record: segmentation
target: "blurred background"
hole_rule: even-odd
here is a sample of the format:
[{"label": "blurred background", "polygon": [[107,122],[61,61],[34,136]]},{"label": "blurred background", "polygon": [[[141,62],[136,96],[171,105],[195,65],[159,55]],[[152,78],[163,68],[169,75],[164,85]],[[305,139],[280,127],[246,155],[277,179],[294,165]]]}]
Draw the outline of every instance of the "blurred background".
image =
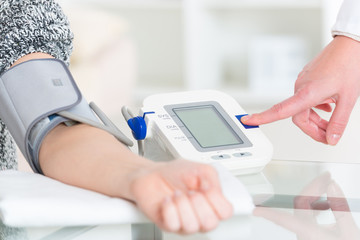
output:
[{"label": "blurred background", "polygon": [[[131,136],[121,115],[121,106],[127,105],[136,112],[146,96],[156,93],[197,89],[217,89],[233,96],[247,112],[252,113],[264,110],[292,95],[294,82],[304,65],[314,57],[332,40],[331,31],[342,0],[60,0],[59,2],[68,16],[75,36],[73,53],[71,61],[71,71],[87,99],[94,101],[104,109],[127,134]],[[356,106],[346,132],[338,146],[330,147],[316,142],[308,137],[295,127],[289,119],[262,126],[262,129],[274,145],[274,159],[288,159],[309,161],[358,162],[360,151],[358,139],[360,115],[359,107]]]}]

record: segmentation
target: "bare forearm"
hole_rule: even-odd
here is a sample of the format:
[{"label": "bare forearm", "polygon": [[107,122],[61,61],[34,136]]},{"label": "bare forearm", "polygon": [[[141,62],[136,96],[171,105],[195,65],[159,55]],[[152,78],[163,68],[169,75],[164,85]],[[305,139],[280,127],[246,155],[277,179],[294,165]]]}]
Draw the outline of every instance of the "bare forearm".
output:
[{"label": "bare forearm", "polygon": [[58,126],[47,135],[40,150],[40,163],[43,173],[48,176],[69,184],[99,192],[110,196],[126,198],[130,200],[134,200],[130,190],[131,183],[138,173],[144,169],[148,169],[154,163],[136,155],[119,142],[111,135],[101,130],[83,124],[79,124],[71,127],[67,127],[63,125]]}]

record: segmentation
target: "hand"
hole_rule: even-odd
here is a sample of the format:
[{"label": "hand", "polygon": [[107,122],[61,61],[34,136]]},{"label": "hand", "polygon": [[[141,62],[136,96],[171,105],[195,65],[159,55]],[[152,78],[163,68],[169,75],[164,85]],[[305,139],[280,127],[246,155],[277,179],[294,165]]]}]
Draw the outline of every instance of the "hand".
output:
[{"label": "hand", "polygon": [[[294,212],[293,214],[283,211],[260,207],[255,209],[254,215],[263,217],[295,233],[296,233],[298,240],[351,240],[360,239],[360,232],[352,216],[344,194],[339,186],[331,178],[330,174],[325,173],[312,181],[309,185],[305,187],[299,195],[294,201]],[[335,224],[323,225],[318,223],[316,218],[320,211],[330,209],[331,209],[335,219]],[[327,201],[319,201],[321,196],[325,193],[327,194]]]},{"label": "hand", "polygon": [[150,169],[146,169],[135,178],[131,187],[133,198],[140,209],[154,222],[161,228],[166,231],[174,232],[184,234],[189,234],[199,232],[209,231],[215,228],[221,220],[228,218],[232,215],[232,206],[224,197],[221,190],[216,170],[212,166],[181,160],[178,160],[166,163],[157,163]]},{"label": "hand", "polygon": [[[295,85],[295,95],[286,100],[261,113],[242,118],[242,122],[249,125],[260,125],[287,118],[292,116],[293,122],[305,133],[317,141],[327,144],[336,145],[340,139],[344,131],[349,119],[352,110],[360,93],[360,43],[344,36],[337,36],[314,60],[307,65],[299,75]],[[312,109],[315,108],[329,112],[333,111],[331,105],[333,102],[336,106],[329,121],[323,119]]]}]

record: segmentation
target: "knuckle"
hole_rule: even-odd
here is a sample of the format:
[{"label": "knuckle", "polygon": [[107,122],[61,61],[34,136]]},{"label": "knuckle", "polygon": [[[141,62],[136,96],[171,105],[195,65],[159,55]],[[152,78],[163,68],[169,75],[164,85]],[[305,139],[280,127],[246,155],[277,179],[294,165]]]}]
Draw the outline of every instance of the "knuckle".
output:
[{"label": "knuckle", "polygon": [[276,114],[278,118],[282,118],[283,117],[283,113],[284,109],[283,103],[279,103],[275,105],[271,108],[271,111],[275,113]]},{"label": "knuckle", "polygon": [[315,88],[311,85],[313,84],[308,84],[304,86],[299,89],[296,94],[297,94],[298,98],[302,101],[306,101],[305,100],[313,97],[314,91]]}]

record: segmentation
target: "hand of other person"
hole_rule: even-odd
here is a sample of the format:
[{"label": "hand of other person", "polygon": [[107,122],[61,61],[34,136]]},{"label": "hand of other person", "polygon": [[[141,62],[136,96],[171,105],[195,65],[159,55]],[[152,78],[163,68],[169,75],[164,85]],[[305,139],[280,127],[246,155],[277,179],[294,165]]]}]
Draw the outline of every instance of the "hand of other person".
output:
[{"label": "hand of other person", "polygon": [[[248,125],[260,125],[291,117],[294,123],[305,133],[317,141],[331,145],[336,145],[342,136],[348,122],[350,115],[360,93],[360,43],[352,39],[342,36],[337,36],[333,40],[316,58],[307,65],[299,75],[296,81],[294,95],[286,100],[275,105],[266,111],[242,118],[241,121]],[[328,112],[333,112],[329,121],[323,119],[313,110],[316,108]],[[335,109],[333,110],[331,104],[335,103]]]}]

